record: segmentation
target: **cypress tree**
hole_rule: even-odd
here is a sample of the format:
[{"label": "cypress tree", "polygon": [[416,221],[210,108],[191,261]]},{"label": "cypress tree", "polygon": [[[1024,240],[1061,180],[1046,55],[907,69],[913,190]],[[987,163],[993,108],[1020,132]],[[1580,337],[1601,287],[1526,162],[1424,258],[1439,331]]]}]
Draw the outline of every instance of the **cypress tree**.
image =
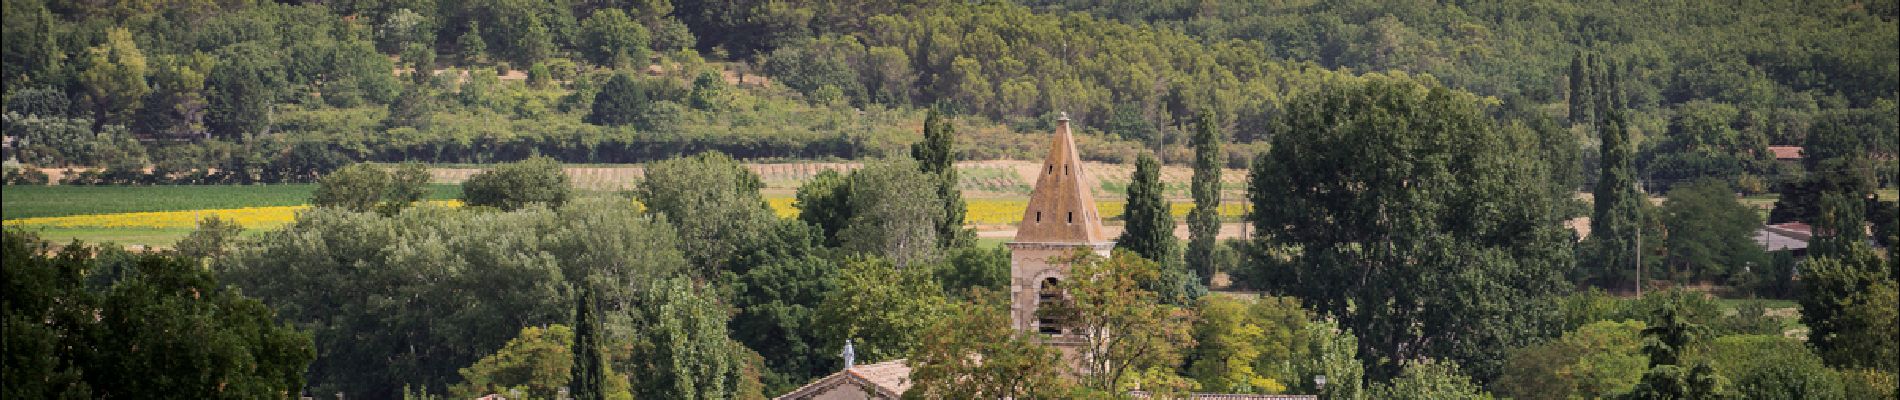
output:
[{"label": "cypress tree", "polygon": [[1214,126],[1215,122],[1212,112],[1203,111],[1200,115],[1197,129],[1192,139],[1195,150],[1194,170],[1190,189],[1195,205],[1187,217],[1190,236],[1186,259],[1189,269],[1200,275],[1200,279],[1206,282],[1214,276],[1213,254],[1220,225],[1218,211],[1221,201],[1220,189],[1221,171],[1220,165],[1221,151],[1221,136]]},{"label": "cypress tree", "polygon": [[1117,246],[1131,251],[1145,258],[1166,264],[1171,260],[1176,246],[1173,234],[1174,222],[1170,213],[1170,206],[1163,194],[1164,188],[1159,179],[1160,164],[1152,155],[1144,154],[1138,158],[1133,176],[1127,190],[1128,197],[1124,213],[1125,229],[1117,240]]},{"label": "cypress tree", "polygon": [[[1594,207],[1592,215],[1590,237],[1592,245],[1587,247],[1595,252],[1590,259],[1594,261],[1588,278],[1601,285],[1621,284],[1622,271],[1634,272],[1637,266],[1635,256],[1638,232],[1642,223],[1643,195],[1637,190],[1636,175],[1632,163],[1634,157],[1633,148],[1622,110],[1612,108],[1604,111],[1605,119],[1598,127],[1600,140],[1600,175],[1593,192]],[[1604,106],[1616,94],[1606,92],[1597,103]]]},{"label": "cypress tree", "polygon": [[937,191],[943,207],[943,215],[937,228],[940,246],[947,248],[960,246],[967,241],[969,235],[964,234],[963,227],[967,210],[958,187],[959,181],[958,173],[954,165],[956,159],[954,147],[954,127],[934,108],[927,115],[924,125],[923,141],[911,145],[911,156],[918,161],[921,172],[936,175],[938,182]]},{"label": "cypress tree", "polygon": [[1570,95],[1568,100],[1569,110],[1569,119],[1573,125],[1595,120],[1589,114],[1589,105],[1594,99],[1593,91],[1590,85],[1589,69],[1586,64],[1585,57],[1581,52],[1573,57],[1570,68],[1569,81]]},{"label": "cypress tree", "polygon": [[606,362],[602,348],[600,318],[595,307],[591,288],[584,287],[577,299],[576,308],[574,341],[572,349],[573,363],[571,368],[570,395],[573,400],[599,400],[605,398],[606,372]]}]

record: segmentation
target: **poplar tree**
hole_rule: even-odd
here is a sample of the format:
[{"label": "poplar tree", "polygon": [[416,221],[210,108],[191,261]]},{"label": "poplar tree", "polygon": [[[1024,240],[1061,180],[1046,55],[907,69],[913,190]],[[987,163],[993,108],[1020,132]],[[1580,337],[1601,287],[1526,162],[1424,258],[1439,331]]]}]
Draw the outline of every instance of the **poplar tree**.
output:
[{"label": "poplar tree", "polygon": [[937,179],[937,192],[942,203],[943,215],[936,226],[941,247],[956,247],[968,242],[969,236],[964,233],[963,227],[967,210],[958,187],[959,181],[958,173],[955,167],[954,126],[935,109],[928,113],[924,125],[923,141],[911,145],[911,157],[919,161],[920,170],[928,174],[933,174]]},{"label": "poplar tree", "polygon": [[1195,150],[1194,171],[1190,189],[1195,205],[1187,216],[1190,238],[1186,259],[1189,269],[1200,275],[1203,283],[1214,276],[1213,255],[1220,226],[1218,211],[1221,201],[1220,190],[1221,170],[1219,161],[1221,157],[1221,136],[1214,126],[1215,122],[1212,112],[1203,111],[1200,115],[1197,129],[1192,139]]},{"label": "poplar tree", "polygon": [[1162,263],[1166,263],[1173,259],[1177,241],[1173,234],[1174,223],[1169,204],[1163,195],[1164,187],[1159,178],[1160,163],[1151,155],[1143,154],[1138,158],[1133,176],[1127,190],[1127,201],[1123,217],[1125,222],[1123,233],[1117,238],[1117,247],[1126,249],[1144,258]]}]

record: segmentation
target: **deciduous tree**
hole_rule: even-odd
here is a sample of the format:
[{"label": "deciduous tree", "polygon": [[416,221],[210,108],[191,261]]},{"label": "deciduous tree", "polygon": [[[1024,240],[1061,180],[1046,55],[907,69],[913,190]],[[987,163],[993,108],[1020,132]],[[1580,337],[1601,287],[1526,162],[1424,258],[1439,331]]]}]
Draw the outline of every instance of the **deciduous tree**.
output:
[{"label": "deciduous tree", "polygon": [[1261,258],[1254,267],[1274,271],[1267,288],[1298,297],[1319,312],[1334,315],[1360,339],[1360,358],[1372,364],[1375,377],[1396,375],[1395,360],[1437,358],[1458,361],[1482,381],[1493,375],[1504,350],[1548,334],[1554,311],[1548,301],[1569,287],[1562,279],[1571,265],[1570,233],[1562,228],[1557,198],[1549,190],[1524,190],[1528,185],[1549,179],[1531,153],[1536,140],[1492,127],[1474,97],[1439,86],[1418,84],[1403,78],[1374,76],[1295,101],[1275,125],[1274,146],[1256,165],[1249,187],[1255,228],[1267,244],[1293,249],[1288,259]]},{"label": "deciduous tree", "polygon": [[470,206],[488,206],[507,211],[520,209],[534,203],[539,203],[552,207],[558,207],[568,201],[572,191],[568,177],[557,161],[544,157],[536,157],[514,163],[504,164],[470,177],[463,185],[464,203]]},{"label": "deciduous tree", "polygon": [[840,242],[845,249],[888,259],[901,268],[932,260],[940,254],[938,242],[945,239],[939,236],[940,221],[944,218],[943,204],[937,195],[939,179],[921,171],[913,161],[898,160],[871,164],[852,173],[848,185],[851,216],[846,225],[839,233]]},{"label": "deciduous tree", "polygon": [[1062,373],[1066,368],[1061,352],[1030,333],[1011,329],[1006,307],[988,300],[1001,297],[980,294],[972,296],[977,302],[953,305],[948,316],[933,324],[921,338],[922,342],[908,357],[909,365],[915,366],[911,378],[916,383],[904,396],[931,399],[1030,398],[1056,398],[1072,396],[1073,382]]},{"label": "deciduous tree", "polygon": [[764,242],[772,230],[768,228],[776,219],[757,190],[764,186],[759,177],[728,156],[713,152],[655,162],[647,167],[645,179],[635,188],[635,195],[645,206],[648,214],[662,216],[679,228],[684,240],[682,249],[692,263],[702,268],[696,273],[705,278],[717,277],[722,271],[745,274],[735,260],[753,246]]},{"label": "deciduous tree", "polygon": [[1062,322],[1064,339],[1080,342],[1076,357],[1080,365],[1079,382],[1083,387],[1116,394],[1139,383],[1131,381],[1136,375],[1157,367],[1170,369],[1179,364],[1184,354],[1196,342],[1190,331],[1193,316],[1189,310],[1161,303],[1156,293],[1143,289],[1144,282],[1159,278],[1158,264],[1121,250],[1106,258],[1082,251],[1070,256],[1070,278],[1062,283],[1065,293],[1064,300],[1039,309],[1038,313]]}]

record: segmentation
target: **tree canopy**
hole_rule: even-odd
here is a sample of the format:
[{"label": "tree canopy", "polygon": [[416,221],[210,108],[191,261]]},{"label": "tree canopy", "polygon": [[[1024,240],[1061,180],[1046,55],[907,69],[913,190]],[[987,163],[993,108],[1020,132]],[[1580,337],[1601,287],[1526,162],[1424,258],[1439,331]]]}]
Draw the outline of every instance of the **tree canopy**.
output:
[{"label": "tree canopy", "polygon": [[1563,229],[1555,195],[1546,190],[1520,190],[1528,182],[1542,182],[1550,177],[1530,153],[1535,142],[1518,131],[1498,129],[1480,113],[1476,99],[1433,84],[1421,84],[1405,77],[1372,77],[1294,102],[1284,117],[1275,121],[1274,147],[1255,164],[1249,190],[1255,228],[1262,240],[1299,249],[1290,261],[1264,257],[1252,267],[1268,270],[1268,289],[1302,298],[1321,312],[1336,315],[1359,336],[1362,359],[1377,366],[1375,377],[1395,374],[1395,360],[1411,360],[1430,355],[1459,361],[1481,377],[1493,376],[1502,349],[1545,335],[1553,314],[1547,300],[1569,288],[1562,279],[1571,266],[1568,232]]}]

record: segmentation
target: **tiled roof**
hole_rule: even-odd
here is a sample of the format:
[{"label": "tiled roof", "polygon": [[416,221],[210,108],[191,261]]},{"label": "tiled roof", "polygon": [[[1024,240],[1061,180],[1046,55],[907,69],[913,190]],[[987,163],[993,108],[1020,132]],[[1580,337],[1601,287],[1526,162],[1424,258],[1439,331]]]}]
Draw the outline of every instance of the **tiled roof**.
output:
[{"label": "tiled roof", "polygon": [[1802,158],[1802,146],[1768,146],[1768,150],[1773,154],[1776,159],[1783,160],[1797,160]]},{"label": "tiled roof", "polygon": [[1802,250],[1808,248],[1808,242],[1811,237],[1811,227],[1804,223],[1795,222],[1764,226],[1755,233],[1754,240],[1765,250],[1769,251],[1792,250]]},{"label": "tiled roof", "polygon": [[1104,243],[1109,240],[1104,233],[1090,189],[1076,149],[1068,118],[1065,114],[1059,121],[1049,152],[1037,180],[1014,241],[1036,243]]},{"label": "tiled roof", "polygon": [[911,369],[903,359],[873,364],[857,365],[845,370],[826,376],[786,394],[776,397],[775,400],[798,400],[810,398],[826,393],[843,385],[849,384],[865,390],[875,390],[876,398],[897,399],[911,387],[913,382],[909,378]]}]

